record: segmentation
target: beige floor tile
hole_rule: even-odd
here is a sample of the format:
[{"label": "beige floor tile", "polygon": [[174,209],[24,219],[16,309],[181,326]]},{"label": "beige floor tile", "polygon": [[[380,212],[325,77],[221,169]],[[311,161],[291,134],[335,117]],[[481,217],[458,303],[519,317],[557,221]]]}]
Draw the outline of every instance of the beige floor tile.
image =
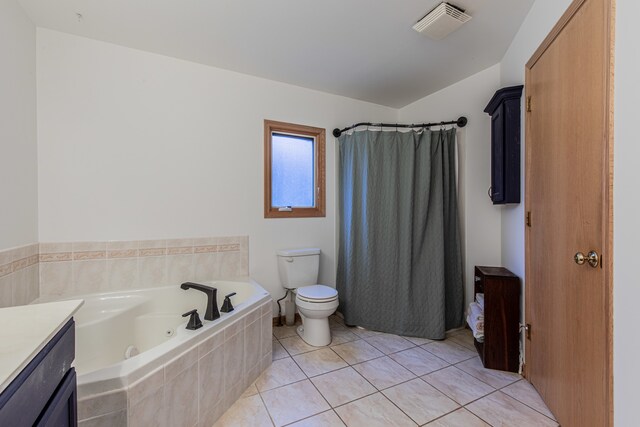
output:
[{"label": "beige floor tile", "polygon": [[465,405],[496,390],[494,388],[476,378],[453,366],[451,366],[421,377],[440,391],[460,404]]},{"label": "beige floor tile", "polygon": [[306,378],[305,374],[300,369],[290,357],[274,361],[260,376],[255,383],[259,391],[261,392],[302,380]]},{"label": "beige floor tile", "polygon": [[243,398],[252,396],[258,394],[258,390],[255,384],[256,383],[253,383],[244,391],[240,398]]},{"label": "beige floor tile", "polygon": [[414,374],[387,356],[354,365],[352,367],[367,379],[367,380],[380,390],[390,387],[409,380],[416,377]]},{"label": "beige floor tile", "polygon": [[344,319],[340,316],[336,314],[334,314],[329,317],[329,321],[331,325],[335,324],[344,325]]},{"label": "beige floor tile", "polygon": [[385,355],[362,339],[351,342],[334,346],[331,348],[349,364],[353,364],[367,361]]},{"label": "beige floor tile", "polygon": [[533,386],[527,380],[521,380],[502,389],[502,392],[516,399],[550,418],[555,419],[555,418]]},{"label": "beige floor tile", "polygon": [[329,324],[331,333],[333,334],[334,331],[348,331],[349,328],[346,326],[342,324],[336,323],[331,323]]},{"label": "beige floor tile", "polygon": [[457,363],[471,358],[477,356],[477,352],[449,340],[444,341],[438,341],[424,345],[422,348],[434,354],[440,358],[450,363]]},{"label": "beige floor tile", "polygon": [[297,334],[296,330],[298,325],[297,324],[293,326],[287,326],[273,327],[273,334],[276,338],[280,339],[288,337],[297,336]]},{"label": "beige floor tile", "polygon": [[424,338],[414,337],[403,336],[404,339],[408,340],[416,345],[422,345],[427,344],[433,342],[433,340],[428,339]]},{"label": "beige floor tile", "polygon": [[557,423],[509,396],[499,391],[489,395],[466,406],[467,409],[485,421],[492,425],[527,427],[558,426]]},{"label": "beige floor tile", "polygon": [[479,357],[475,357],[466,361],[456,364],[456,367],[479,379],[497,389],[504,387],[522,378],[520,375],[514,373],[489,369],[485,369],[480,360]]},{"label": "beige floor tile", "polygon": [[288,352],[284,349],[284,347],[280,344],[278,340],[273,340],[272,343],[272,360],[278,360],[289,356]]},{"label": "beige floor tile", "polygon": [[262,397],[271,416],[277,426],[280,426],[295,422],[330,409],[329,405],[308,379],[280,388],[262,393]]},{"label": "beige floor tile", "polygon": [[490,427],[490,426],[470,412],[463,408],[461,408],[453,412],[428,424],[427,427]]},{"label": "beige floor tile", "polygon": [[294,356],[293,358],[307,376],[312,377],[346,367],[347,363],[341,358],[330,348],[322,348],[322,349]]},{"label": "beige floor tile", "polygon": [[452,341],[469,349],[475,352],[476,350],[472,333],[468,330],[463,330],[447,339],[447,341]]},{"label": "beige floor tile", "polygon": [[265,407],[259,395],[255,395],[250,397],[240,399],[234,403],[214,425],[214,427],[235,427],[239,426],[266,427],[272,427],[273,425]]},{"label": "beige floor tile", "polygon": [[348,329],[360,338],[364,338],[379,334],[380,332],[373,331],[359,327],[352,327]]},{"label": "beige floor tile", "polygon": [[384,396],[380,393],[375,394],[355,401],[337,408],[335,410],[348,427],[387,427],[392,426],[397,427],[416,426],[416,424]]},{"label": "beige floor tile", "polygon": [[331,336],[332,340],[330,345],[332,346],[354,341],[360,339],[358,336],[353,333],[347,328],[343,327],[342,329],[335,329],[331,330]]},{"label": "beige floor tile", "polygon": [[372,385],[351,367],[347,367],[342,369],[318,376],[310,379],[331,406],[335,407],[360,398],[378,391]]},{"label": "beige floor tile", "polygon": [[447,331],[446,332],[446,337],[448,338],[454,336],[458,334],[463,333],[469,330],[464,326],[459,328]]},{"label": "beige floor tile", "polygon": [[420,425],[424,424],[458,408],[460,405],[455,402],[422,380],[418,378],[382,391],[385,396]]},{"label": "beige floor tile", "polygon": [[315,347],[308,344],[301,338],[299,336],[290,337],[281,339],[280,338],[280,342],[289,354],[294,355],[300,354],[316,350],[322,347]]},{"label": "beige floor tile", "polygon": [[400,351],[416,346],[413,343],[403,338],[396,335],[388,334],[379,334],[369,337],[365,338],[366,341],[382,352],[386,354],[394,353]]},{"label": "beige floor tile", "polygon": [[416,375],[421,376],[445,367],[450,365],[448,363],[425,350],[420,347],[416,347],[397,353],[391,354],[389,357]]},{"label": "beige floor tile", "polygon": [[344,427],[345,425],[333,410],[331,410],[297,422],[288,426],[289,427]]}]

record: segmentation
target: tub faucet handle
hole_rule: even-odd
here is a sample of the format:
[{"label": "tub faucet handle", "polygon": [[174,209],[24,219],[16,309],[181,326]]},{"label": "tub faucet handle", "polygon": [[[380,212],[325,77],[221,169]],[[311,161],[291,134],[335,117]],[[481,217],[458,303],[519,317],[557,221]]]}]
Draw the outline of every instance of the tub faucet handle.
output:
[{"label": "tub faucet handle", "polygon": [[220,310],[222,312],[228,313],[234,310],[234,306],[233,308],[230,298],[231,297],[237,294],[235,293],[237,292],[233,292],[227,295],[226,295],[222,306]]},{"label": "tub faucet handle", "polygon": [[190,317],[187,323],[186,329],[191,330],[195,330],[201,328],[203,325],[199,316],[197,312],[197,308],[192,310],[181,315],[184,317],[190,316]]}]

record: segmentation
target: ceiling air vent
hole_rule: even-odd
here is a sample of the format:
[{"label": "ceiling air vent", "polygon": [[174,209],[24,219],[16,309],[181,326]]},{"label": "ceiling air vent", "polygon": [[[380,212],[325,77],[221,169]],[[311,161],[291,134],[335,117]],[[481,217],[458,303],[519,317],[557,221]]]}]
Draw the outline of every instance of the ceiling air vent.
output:
[{"label": "ceiling air vent", "polygon": [[471,16],[463,12],[465,11],[444,1],[426,15],[413,26],[414,30],[435,40],[442,39],[471,19]]}]

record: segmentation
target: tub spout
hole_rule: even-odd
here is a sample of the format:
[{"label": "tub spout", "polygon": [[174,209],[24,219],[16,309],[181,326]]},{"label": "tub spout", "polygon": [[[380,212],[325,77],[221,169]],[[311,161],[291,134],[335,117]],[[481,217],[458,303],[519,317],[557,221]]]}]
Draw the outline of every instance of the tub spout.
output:
[{"label": "tub spout", "polygon": [[203,292],[207,295],[207,304],[205,312],[204,319],[209,321],[214,320],[220,317],[220,315],[217,304],[217,289],[209,286],[204,285],[191,282],[186,282],[180,285],[182,290],[194,289]]}]

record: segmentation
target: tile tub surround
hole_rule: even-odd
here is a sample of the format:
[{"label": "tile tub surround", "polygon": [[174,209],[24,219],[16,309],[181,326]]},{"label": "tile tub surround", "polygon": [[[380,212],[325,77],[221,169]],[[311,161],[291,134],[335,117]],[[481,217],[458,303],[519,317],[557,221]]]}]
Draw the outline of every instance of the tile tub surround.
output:
[{"label": "tile tub surround", "polygon": [[188,281],[203,281],[244,276],[248,276],[248,236],[236,236],[234,237],[215,237],[184,239],[128,241],[54,243],[39,243],[39,294],[44,297],[66,296],[118,290],[136,289],[176,284]]},{"label": "tile tub surround", "polygon": [[206,339],[193,346],[137,381],[125,388],[102,394],[83,396],[80,390],[78,403],[79,425],[85,427],[106,425],[116,427],[124,426],[211,427],[221,415],[235,403],[242,394],[272,363],[272,325],[271,300],[263,302],[255,308]]},{"label": "tile tub surround", "polygon": [[38,251],[38,244],[32,244],[0,251],[0,308],[5,307],[24,305],[28,304],[39,297],[39,274]]},{"label": "tile tub surround", "polygon": [[452,331],[443,342],[384,334],[346,327],[336,315],[329,318],[333,334],[340,335],[340,339],[326,347],[308,349],[296,344],[294,327],[277,327],[273,329],[274,362],[255,382],[246,389],[242,396],[216,423],[214,427],[243,426],[336,426],[360,427],[425,425],[430,427],[553,426],[557,424],[533,387],[516,374],[482,368],[476,353],[464,351],[461,347],[470,349],[469,330]]}]

